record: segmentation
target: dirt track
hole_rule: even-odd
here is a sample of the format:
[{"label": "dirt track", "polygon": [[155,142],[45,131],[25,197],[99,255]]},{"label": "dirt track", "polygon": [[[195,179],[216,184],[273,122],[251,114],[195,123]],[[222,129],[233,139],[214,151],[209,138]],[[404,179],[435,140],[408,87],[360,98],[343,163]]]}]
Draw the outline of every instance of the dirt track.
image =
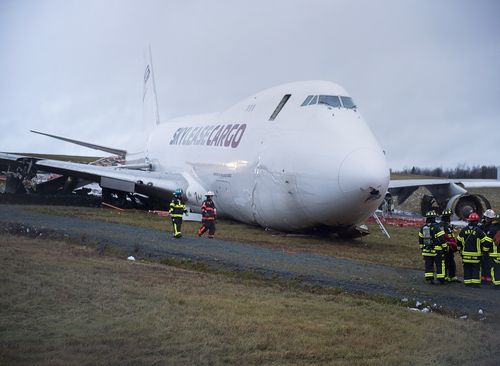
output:
[{"label": "dirt track", "polygon": [[270,276],[277,276],[284,279],[299,279],[307,284],[341,288],[349,292],[360,292],[372,295],[379,295],[412,300],[425,301],[455,312],[459,315],[468,314],[477,318],[479,309],[483,310],[487,321],[500,321],[500,291],[492,290],[484,285],[482,289],[466,288],[461,284],[452,284],[441,286],[430,286],[423,283],[422,272],[416,270],[396,268],[311,253],[287,253],[282,250],[242,243],[191,237],[174,240],[166,232],[86,219],[43,214],[30,211],[25,207],[16,205],[0,205],[0,229],[4,231],[36,231],[41,232],[52,231],[70,238],[74,241],[91,241],[97,243],[99,247],[108,246],[118,248],[124,251],[126,255],[133,255],[139,258],[149,258],[160,259],[166,257],[198,261],[236,271],[253,271]]}]

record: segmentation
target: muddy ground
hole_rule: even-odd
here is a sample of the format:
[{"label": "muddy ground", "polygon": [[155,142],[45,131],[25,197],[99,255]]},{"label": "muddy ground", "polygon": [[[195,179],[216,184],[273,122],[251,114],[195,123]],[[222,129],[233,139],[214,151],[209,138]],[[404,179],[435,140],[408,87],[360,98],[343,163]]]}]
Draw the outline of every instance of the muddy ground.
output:
[{"label": "muddy ground", "polygon": [[[409,304],[414,301],[425,302],[434,306],[433,311],[445,311],[457,316],[466,316],[500,323],[500,291],[492,290],[488,285],[481,288],[466,288],[463,284],[431,285],[424,284],[422,271],[393,267],[305,252],[290,253],[280,248],[273,248],[207,238],[185,237],[179,240],[173,239],[168,232],[80,218],[51,215],[34,212],[21,205],[0,204],[0,231],[42,237],[49,235],[56,235],[81,244],[91,243],[96,245],[97,250],[118,249],[123,252],[124,258],[132,254],[137,258],[159,260],[167,258],[191,260],[231,271],[249,271],[284,280],[294,280],[307,285],[341,289],[350,293],[362,293],[371,296],[383,296],[400,300],[407,299]],[[308,239],[304,237],[305,245]],[[484,314],[479,314],[480,308]]]}]

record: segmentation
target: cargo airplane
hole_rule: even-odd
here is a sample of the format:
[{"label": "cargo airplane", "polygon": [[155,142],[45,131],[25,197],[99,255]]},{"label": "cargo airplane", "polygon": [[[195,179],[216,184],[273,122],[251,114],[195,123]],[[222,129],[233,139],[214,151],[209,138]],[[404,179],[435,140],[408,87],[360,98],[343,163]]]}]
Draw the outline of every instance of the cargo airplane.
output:
[{"label": "cargo airplane", "polygon": [[[247,223],[283,231],[305,231],[310,230],[335,231],[341,234],[356,233],[356,228],[374,213],[389,193],[403,201],[420,186],[426,187],[434,194],[427,204],[453,208],[460,218],[469,210],[481,211],[490,205],[484,197],[470,194],[463,188],[467,183],[450,180],[415,181],[391,181],[385,154],[351,97],[341,85],[325,81],[307,81],[290,83],[274,87],[250,96],[221,113],[187,116],[160,123],[158,112],[153,70],[150,62],[144,77],[144,106],[151,105],[155,116],[150,119],[149,136],[142,152],[132,154],[123,149],[112,148],[58,136],[45,134],[65,141],[114,154],[122,163],[114,166],[102,166],[70,162],[0,152],[0,170],[7,171],[7,191],[17,191],[22,181],[32,177],[38,171],[57,173],[60,177],[40,185],[38,192],[70,191],[89,182],[97,182],[103,188],[103,198],[112,195],[135,197],[166,203],[177,188],[183,188],[187,204],[197,213],[207,191],[214,191],[219,215]],[[487,184],[500,188],[500,181],[494,180]]]}]

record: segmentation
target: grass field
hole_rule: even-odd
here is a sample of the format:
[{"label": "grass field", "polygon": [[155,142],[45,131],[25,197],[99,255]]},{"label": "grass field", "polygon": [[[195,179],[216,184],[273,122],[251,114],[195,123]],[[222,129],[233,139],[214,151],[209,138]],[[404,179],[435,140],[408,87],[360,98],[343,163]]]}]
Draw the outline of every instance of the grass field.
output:
[{"label": "grass field", "polygon": [[51,240],[31,239],[1,234],[0,243],[0,365],[91,365],[106,364],[129,365],[332,365],[376,365],[427,364],[494,365],[500,356],[498,352],[497,330],[482,322],[456,320],[441,315],[416,313],[395,304],[336,292],[316,294],[282,284],[189,271],[153,263],[124,261],[111,255],[99,256],[94,249]]}]

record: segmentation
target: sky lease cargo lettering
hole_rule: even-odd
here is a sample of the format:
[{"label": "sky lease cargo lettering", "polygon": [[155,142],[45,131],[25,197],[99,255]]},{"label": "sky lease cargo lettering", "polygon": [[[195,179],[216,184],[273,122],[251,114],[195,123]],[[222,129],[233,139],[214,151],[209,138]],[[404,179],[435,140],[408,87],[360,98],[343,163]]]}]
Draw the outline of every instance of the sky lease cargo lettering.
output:
[{"label": "sky lease cargo lettering", "polygon": [[246,124],[228,124],[226,125],[216,125],[196,127],[188,127],[178,128],[175,132],[170,141],[169,145],[195,145],[218,146],[237,148],[240,143],[246,128]]}]

